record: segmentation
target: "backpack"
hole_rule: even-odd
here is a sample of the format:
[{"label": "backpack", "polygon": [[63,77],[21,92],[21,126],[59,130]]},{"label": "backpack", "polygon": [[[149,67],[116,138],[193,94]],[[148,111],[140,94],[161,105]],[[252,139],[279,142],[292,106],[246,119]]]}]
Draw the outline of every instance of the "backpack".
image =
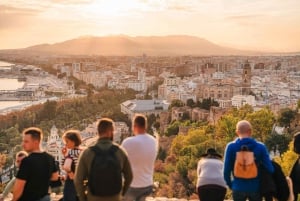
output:
[{"label": "backpack", "polygon": [[96,145],[89,148],[95,153],[95,157],[92,161],[91,167],[88,179],[88,185],[91,193],[95,196],[110,196],[115,195],[120,193],[122,189],[122,175],[121,166],[119,161],[116,156],[116,151],[120,148],[113,144],[109,149],[105,150]]},{"label": "backpack", "polygon": [[254,155],[255,154],[251,151],[249,149],[246,145],[244,145],[241,147],[241,151],[236,152],[236,159],[234,165],[234,176],[237,178],[245,179],[249,179],[256,178],[258,174],[257,166],[255,162]]}]

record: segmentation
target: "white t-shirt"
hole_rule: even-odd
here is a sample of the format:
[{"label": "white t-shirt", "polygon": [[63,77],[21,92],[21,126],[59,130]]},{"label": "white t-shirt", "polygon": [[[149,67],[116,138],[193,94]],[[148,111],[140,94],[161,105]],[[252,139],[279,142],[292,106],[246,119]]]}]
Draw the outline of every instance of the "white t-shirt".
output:
[{"label": "white t-shirt", "polygon": [[156,158],[158,150],[158,144],[156,139],[152,136],[148,134],[138,134],[140,135],[133,136],[125,139],[122,144],[122,147],[127,151],[130,164],[131,164],[133,175],[133,180],[130,186],[136,188],[146,187],[152,185],[153,185],[153,181],[154,165]]}]

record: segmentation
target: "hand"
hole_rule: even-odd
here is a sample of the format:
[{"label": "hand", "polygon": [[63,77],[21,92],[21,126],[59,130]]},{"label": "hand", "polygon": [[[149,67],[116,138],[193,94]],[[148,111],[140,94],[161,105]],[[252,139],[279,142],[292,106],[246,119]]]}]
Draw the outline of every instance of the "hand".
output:
[{"label": "hand", "polygon": [[67,148],[65,147],[63,147],[62,150],[62,154],[65,156],[67,152]]},{"label": "hand", "polygon": [[74,174],[75,173],[71,172],[69,174],[68,172],[68,177],[73,180],[74,178]]}]

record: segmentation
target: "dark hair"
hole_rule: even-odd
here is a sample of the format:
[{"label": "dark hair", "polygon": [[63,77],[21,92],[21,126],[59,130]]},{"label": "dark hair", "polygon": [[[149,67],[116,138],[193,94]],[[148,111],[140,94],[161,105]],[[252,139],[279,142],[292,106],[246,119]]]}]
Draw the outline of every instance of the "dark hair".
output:
[{"label": "dark hair", "polygon": [[62,137],[65,142],[65,139],[72,140],[70,141],[74,142],[76,147],[80,145],[82,141],[81,138],[80,131],[76,130],[69,130],[65,132]]},{"label": "dark hair", "polygon": [[98,123],[97,128],[99,136],[100,135],[104,134],[109,130],[113,129],[114,127],[114,123],[112,119],[106,118],[101,118]]},{"label": "dark hair", "polygon": [[32,127],[25,129],[23,132],[24,135],[31,135],[32,138],[36,140],[41,141],[43,137],[43,133],[42,130],[36,127]]},{"label": "dark hair", "polygon": [[143,128],[146,129],[147,127],[147,119],[145,115],[141,114],[136,114],[133,119],[133,125],[139,127],[139,128]]}]

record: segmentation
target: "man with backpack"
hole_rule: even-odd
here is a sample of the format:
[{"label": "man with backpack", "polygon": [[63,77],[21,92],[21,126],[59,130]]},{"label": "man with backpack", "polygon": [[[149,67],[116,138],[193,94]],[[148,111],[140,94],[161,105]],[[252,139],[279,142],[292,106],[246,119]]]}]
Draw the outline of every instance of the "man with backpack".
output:
[{"label": "man with backpack", "polygon": [[251,138],[252,128],[250,123],[246,120],[242,120],[237,123],[236,127],[236,131],[238,138],[228,144],[225,150],[225,157],[223,175],[224,173],[224,178],[228,186],[233,192],[233,201],[245,201],[248,199],[251,201],[261,201],[262,199],[260,193],[260,179],[258,174],[260,167],[264,167],[268,172],[273,173],[274,169],[270,159],[266,148],[264,144],[255,140]]},{"label": "man with backpack", "polygon": [[118,145],[112,142],[114,129],[114,124],[112,120],[107,118],[103,118],[99,120],[97,127],[99,138],[95,145],[84,150],[79,159],[77,168],[75,174],[74,182],[77,192],[80,201],[99,201],[103,200],[108,201],[120,201],[127,190],[132,180],[132,171],[126,152]]}]

